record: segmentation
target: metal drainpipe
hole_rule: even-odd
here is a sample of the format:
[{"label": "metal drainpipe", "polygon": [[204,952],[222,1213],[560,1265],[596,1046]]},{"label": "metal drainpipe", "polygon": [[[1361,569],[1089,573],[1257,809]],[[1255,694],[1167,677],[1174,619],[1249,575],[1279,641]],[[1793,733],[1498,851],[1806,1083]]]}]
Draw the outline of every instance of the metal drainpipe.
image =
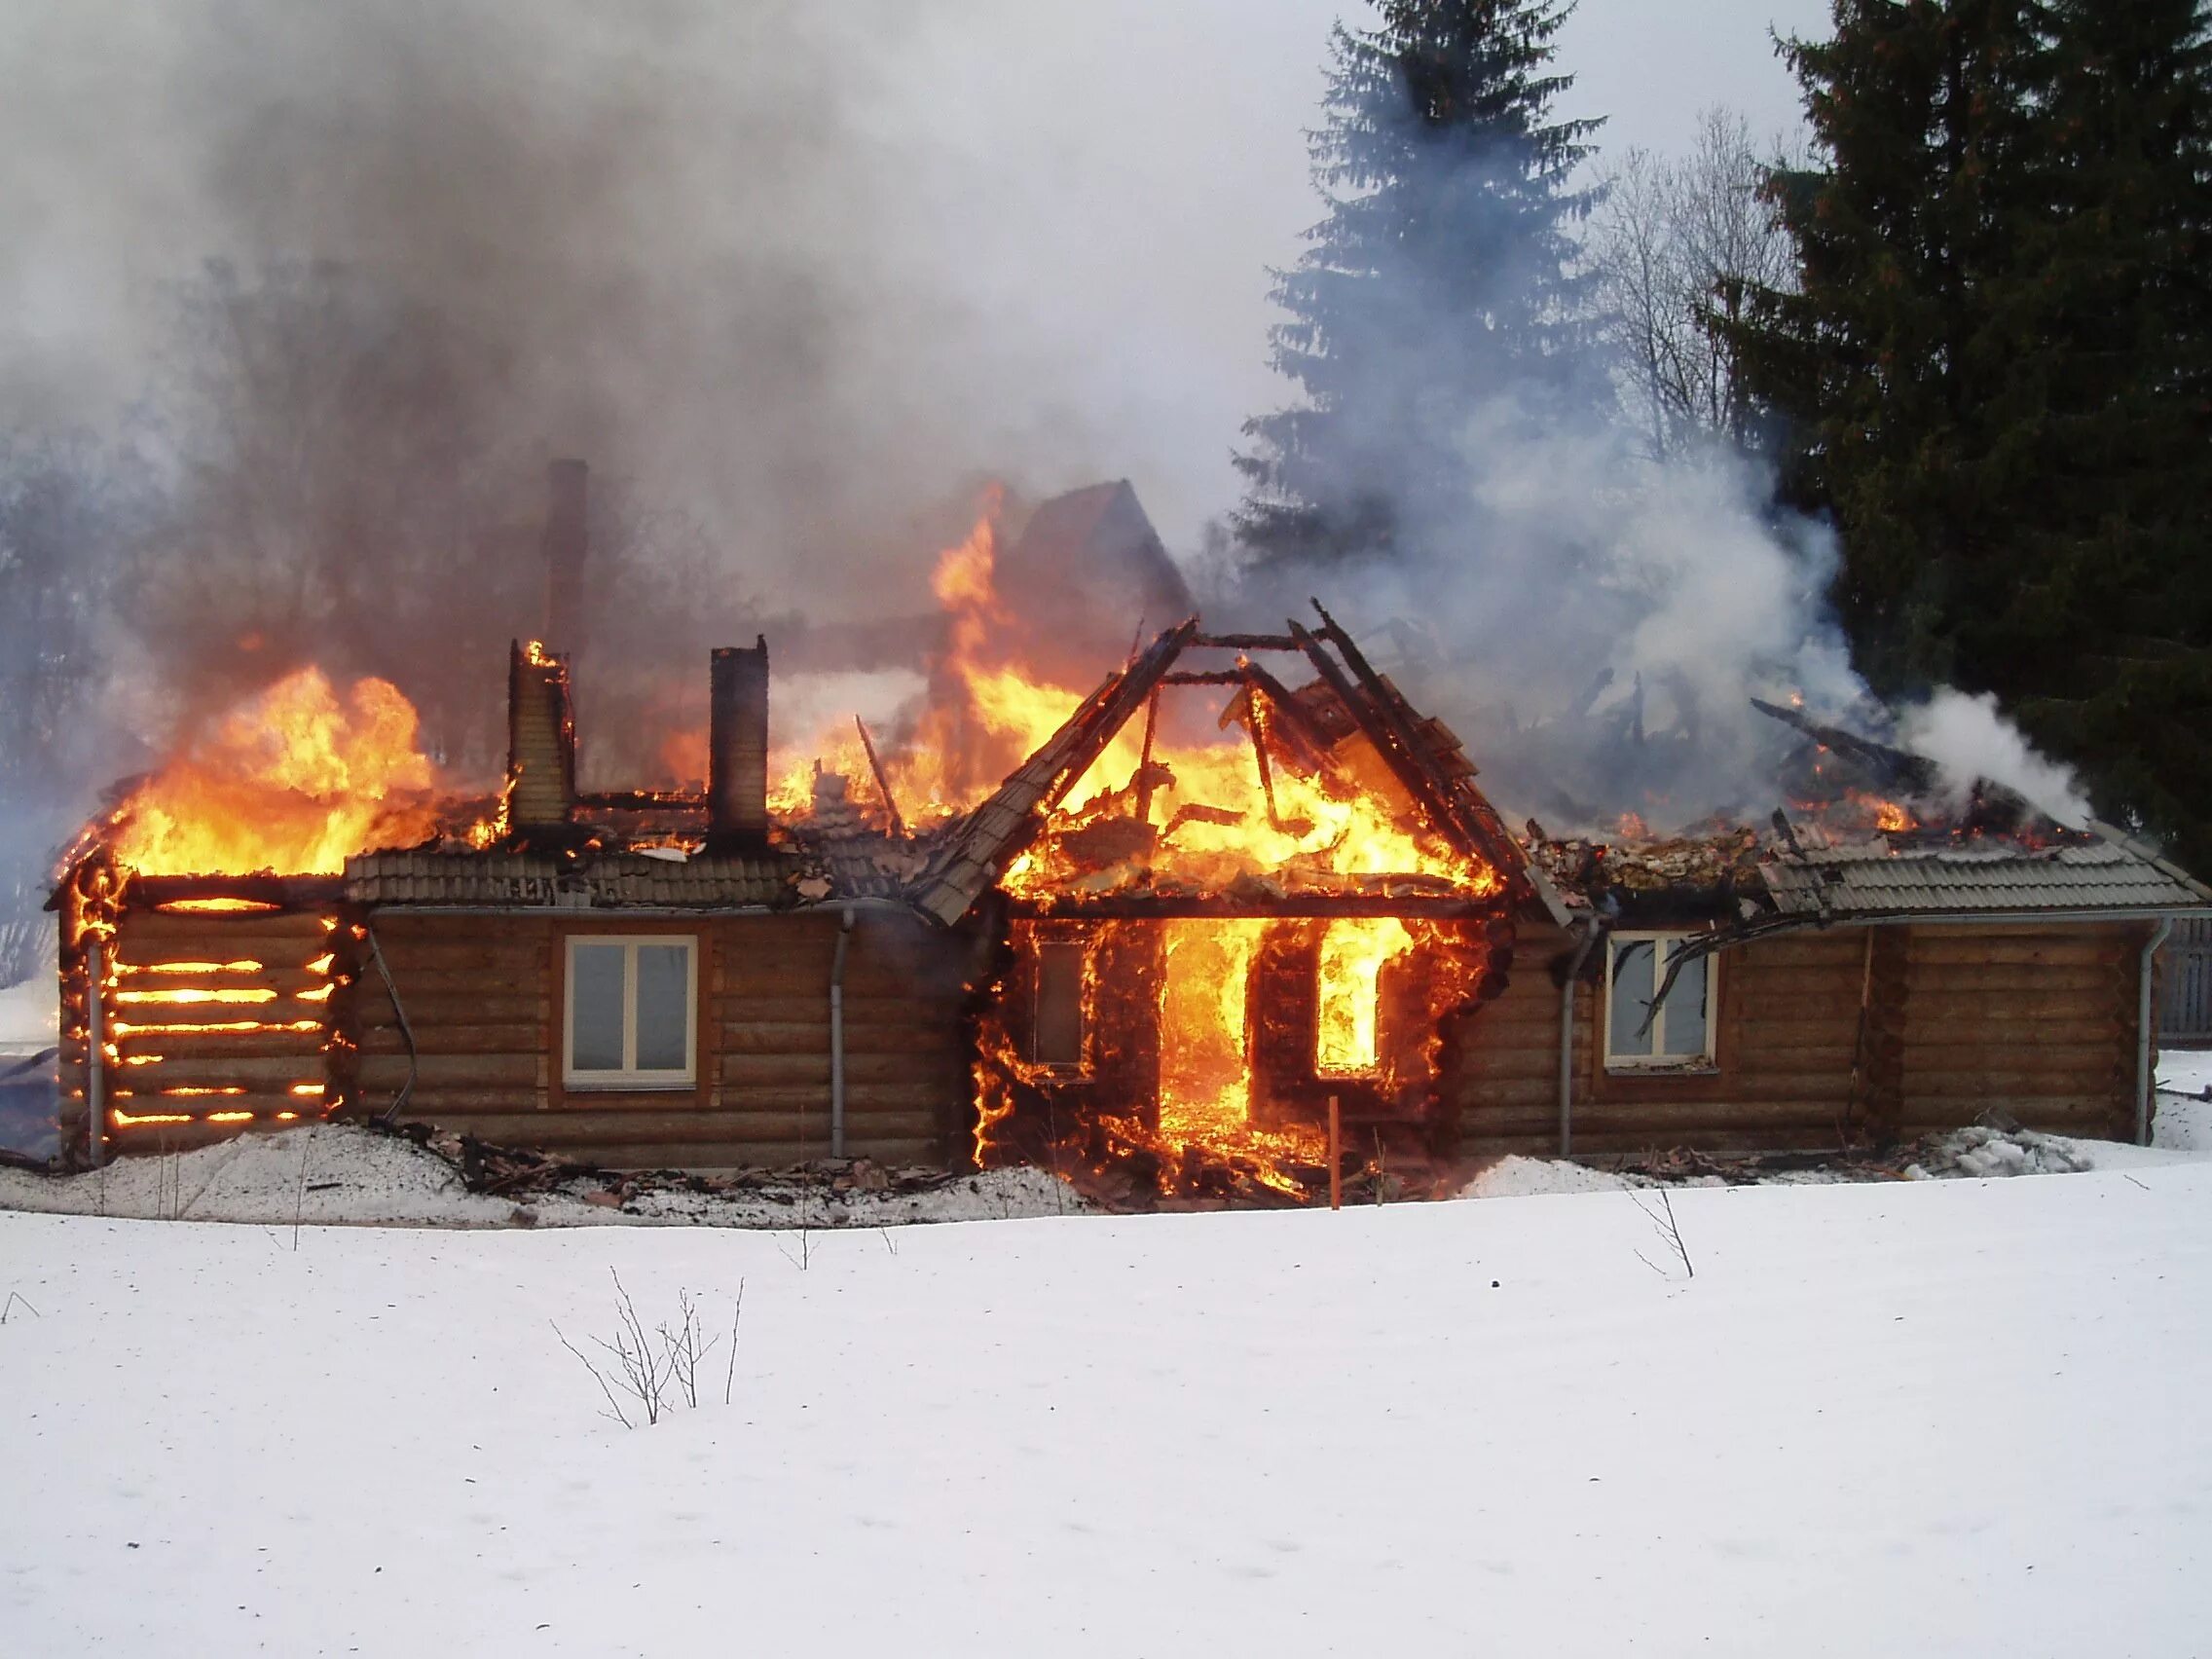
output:
[{"label": "metal drainpipe", "polygon": [[1575,989],[1581,968],[1598,940],[1601,930],[1600,920],[1594,916],[1586,920],[1577,945],[1568,965],[1562,991],[1559,1051],[1558,1102],[1560,1156],[1564,1159],[1571,1156],[1572,1045]]},{"label": "metal drainpipe", "polygon": [[2173,917],[2161,916],[2143,948],[2139,965],[2138,1052],[2136,1142],[2140,1145],[2149,1145],[2152,1137],[2152,1103],[2155,1081],[2152,1063],[2154,957],[2172,933]]},{"label": "metal drainpipe", "polygon": [[842,907],[842,919],[834,949],[830,994],[831,1083],[831,1157],[839,1159],[845,1157],[845,1063],[843,1013],[843,979],[848,944],[855,922],[855,908],[849,904]]},{"label": "metal drainpipe", "polygon": [[87,1016],[88,1050],[87,1092],[88,1112],[88,1154],[91,1167],[100,1167],[104,1155],[103,1124],[105,1112],[104,1063],[104,980],[106,972],[104,942],[95,935],[87,945],[88,988]]}]

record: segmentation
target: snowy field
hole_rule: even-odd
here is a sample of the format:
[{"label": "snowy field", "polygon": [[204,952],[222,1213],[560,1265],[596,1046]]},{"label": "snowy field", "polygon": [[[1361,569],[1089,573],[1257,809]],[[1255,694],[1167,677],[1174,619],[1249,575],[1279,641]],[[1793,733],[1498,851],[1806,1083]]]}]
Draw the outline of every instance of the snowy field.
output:
[{"label": "snowy field", "polygon": [[[2001,1180],[1674,1191],[1696,1277],[1674,1271],[1633,1198],[1618,1192],[1307,1213],[1028,1220],[812,1235],[703,1229],[424,1232],[158,1223],[0,1212],[0,1649],[24,1655],[855,1653],[1136,1655],[1274,1653],[2196,1654],[2212,1640],[2212,1164],[2146,1155],[2127,1170]],[[697,1408],[631,1432],[603,1419],[596,1384],[555,1339],[612,1335],[610,1266],[652,1324],[689,1288],[716,1331],[746,1287],[731,1405],[717,1349]]]}]

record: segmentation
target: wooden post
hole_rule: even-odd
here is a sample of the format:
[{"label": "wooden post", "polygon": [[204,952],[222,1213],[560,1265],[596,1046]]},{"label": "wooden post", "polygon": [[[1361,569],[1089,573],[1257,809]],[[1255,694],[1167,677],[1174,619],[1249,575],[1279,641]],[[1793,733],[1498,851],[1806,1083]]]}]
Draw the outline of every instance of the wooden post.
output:
[{"label": "wooden post", "polygon": [[1341,1117],[1339,1097],[1332,1093],[1328,1098],[1328,1126],[1331,1210],[1341,1210],[1342,1204]]}]

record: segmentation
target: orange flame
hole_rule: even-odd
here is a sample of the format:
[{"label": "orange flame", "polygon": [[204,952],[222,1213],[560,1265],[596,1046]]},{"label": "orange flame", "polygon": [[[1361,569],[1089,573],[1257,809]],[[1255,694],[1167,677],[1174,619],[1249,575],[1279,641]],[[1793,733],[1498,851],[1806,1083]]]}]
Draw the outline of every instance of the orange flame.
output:
[{"label": "orange flame", "polygon": [[[409,701],[387,681],[361,679],[342,697],[321,671],[308,667],[278,682],[232,711],[130,796],[109,821],[117,860],[145,873],[338,872],[350,853],[424,839],[438,828],[431,804],[433,767],[417,747],[418,716]],[[268,908],[254,901],[174,901],[163,908],[185,910]]]}]

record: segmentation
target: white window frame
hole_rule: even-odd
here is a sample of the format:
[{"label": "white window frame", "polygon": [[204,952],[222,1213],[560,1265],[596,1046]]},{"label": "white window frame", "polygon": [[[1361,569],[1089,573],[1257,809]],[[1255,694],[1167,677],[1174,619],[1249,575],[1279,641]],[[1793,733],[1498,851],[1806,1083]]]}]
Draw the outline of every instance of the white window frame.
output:
[{"label": "white window frame", "polygon": [[1616,931],[1607,938],[1604,965],[1604,993],[1600,1014],[1604,1067],[1609,1071],[1662,1071],[1711,1073],[1717,1070],[1717,1034],[1720,977],[1718,952],[1706,955],[1705,1033],[1701,1051],[1693,1055],[1664,1052],[1666,1022],[1676,1007],[1673,993],[1653,1012],[1650,1053],[1617,1053],[1612,1047],[1614,993],[1619,946],[1646,942],[1654,945],[1654,992],[1665,978],[1670,947],[1700,937],[1697,933],[1683,930]]},{"label": "white window frame", "polygon": [[[565,940],[562,1055],[564,1086],[569,1090],[688,1090],[697,1088],[698,976],[699,946],[696,935],[656,934],[571,934]],[[636,1067],[638,973],[636,947],[682,945],[686,953],[684,1064],[682,1070],[641,1070]],[[575,953],[579,947],[604,947],[624,945],[623,1005],[623,1050],[625,1065],[621,1070],[578,1070],[573,1062],[575,974]]]}]

